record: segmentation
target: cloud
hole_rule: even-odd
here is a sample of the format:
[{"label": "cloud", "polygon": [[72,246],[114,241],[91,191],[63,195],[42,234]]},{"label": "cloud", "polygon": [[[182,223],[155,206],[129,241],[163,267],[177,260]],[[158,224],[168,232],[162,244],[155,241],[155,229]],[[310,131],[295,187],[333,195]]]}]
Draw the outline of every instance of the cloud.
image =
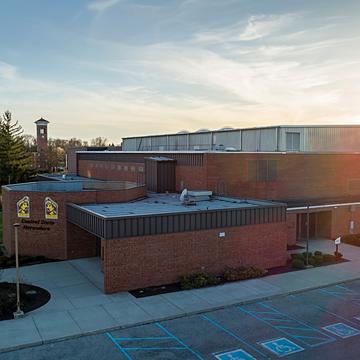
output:
[{"label": "cloud", "polygon": [[227,27],[199,33],[195,35],[195,41],[206,43],[223,43],[230,42],[251,41],[263,38],[279,31],[288,26],[293,22],[297,15],[293,14],[283,14],[281,15],[258,15],[250,16],[246,22],[241,22]]},{"label": "cloud", "polygon": [[118,4],[121,0],[96,0],[88,4],[88,9],[95,12],[103,12]]},{"label": "cloud", "polygon": [[0,61],[0,77],[4,78],[5,79],[12,79],[16,76],[17,72],[17,68],[14,66],[10,64]]}]

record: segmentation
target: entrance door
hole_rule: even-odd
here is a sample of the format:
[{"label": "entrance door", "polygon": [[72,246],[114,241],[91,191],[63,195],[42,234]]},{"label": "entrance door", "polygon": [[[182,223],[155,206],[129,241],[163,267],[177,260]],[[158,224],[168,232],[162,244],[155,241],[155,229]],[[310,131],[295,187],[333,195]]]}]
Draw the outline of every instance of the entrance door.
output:
[{"label": "entrance door", "polygon": [[[332,211],[322,211],[320,212],[316,212],[310,213],[309,220],[309,238],[331,238],[331,227]],[[307,238],[307,213],[303,213],[299,215],[298,219],[299,223],[299,230],[298,234],[300,239],[303,240]]]}]

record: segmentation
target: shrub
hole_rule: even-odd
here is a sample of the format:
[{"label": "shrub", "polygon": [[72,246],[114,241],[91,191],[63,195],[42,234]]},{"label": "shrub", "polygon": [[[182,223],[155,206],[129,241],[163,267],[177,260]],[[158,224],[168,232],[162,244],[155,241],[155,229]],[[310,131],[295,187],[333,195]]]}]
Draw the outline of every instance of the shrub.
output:
[{"label": "shrub", "polygon": [[299,269],[303,269],[305,266],[304,260],[298,259],[293,259],[292,262],[292,268]]},{"label": "shrub", "polygon": [[314,254],[314,256],[319,256],[323,255],[321,251],[315,251]]},{"label": "shrub", "polygon": [[314,264],[314,266],[318,266],[322,264],[324,262],[324,258],[322,254],[320,255],[316,255],[312,258],[314,262],[313,266]]},{"label": "shrub", "polygon": [[204,273],[197,273],[190,275],[181,277],[180,280],[181,289],[186,290],[200,288],[219,284],[220,280],[215,277],[211,275]]},{"label": "shrub", "polygon": [[[302,255],[304,259],[306,259],[307,253],[307,252],[303,252]],[[308,256],[309,260],[312,256],[312,252],[308,252]]]},{"label": "shrub", "polygon": [[[308,259],[308,264],[312,266],[316,266],[317,265],[316,262],[315,257],[312,257]],[[304,260],[304,264],[306,264],[306,260]]]},{"label": "shrub", "polygon": [[225,281],[236,281],[243,280],[260,277],[265,275],[265,270],[259,268],[253,267],[236,267],[238,268],[227,267],[224,272],[223,277]]},{"label": "shrub", "polygon": [[291,254],[292,259],[295,259],[304,260],[304,258],[303,254],[299,253],[294,253],[296,254]]}]

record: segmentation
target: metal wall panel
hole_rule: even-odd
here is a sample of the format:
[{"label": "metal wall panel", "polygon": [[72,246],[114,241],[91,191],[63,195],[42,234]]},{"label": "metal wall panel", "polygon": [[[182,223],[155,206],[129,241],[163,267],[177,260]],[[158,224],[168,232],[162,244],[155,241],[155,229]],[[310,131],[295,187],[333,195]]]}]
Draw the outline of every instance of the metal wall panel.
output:
[{"label": "metal wall panel", "polygon": [[137,151],[137,145],[136,147],[137,138],[126,138],[128,139],[123,139],[122,145],[122,149],[125,151]]},{"label": "metal wall panel", "polygon": [[259,144],[260,142],[259,150],[262,151],[268,151],[270,152],[277,151],[277,136],[278,128],[268,128],[259,130],[260,134]]},{"label": "metal wall panel", "polygon": [[299,133],[300,135],[300,151],[309,151],[304,149],[306,149],[305,140],[305,135],[304,137],[305,132],[305,128],[303,127],[282,127],[280,128],[279,137],[279,151],[284,151],[284,152],[289,151],[291,151],[287,149],[286,142],[286,134],[289,133]]},{"label": "metal wall panel", "polygon": [[189,136],[189,145],[190,149],[188,150],[211,150],[212,146],[212,133],[191,133]]},{"label": "metal wall panel", "polygon": [[216,149],[217,146],[222,145],[226,148],[230,147],[240,151],[241,147],[241,131],[239,130],[230,130],[228,131],[214,131],[213,134],[213,149]]},{"label": "metal wall panel", "polygon": [[246,151],[253,152],[260,151],[260,131],[256,130],[257,129],[253,129],[251,130],[243,130],[241,135],[242,139],[242,151]]},{"label": "metal wall panel", "polygon": [[105,239],[153,235],[192,231],[221,228],[276,222],[286,222],[286,207],[277,205],[269,207],[261,207],[205,211],[159,215],[137,216],[116,219],[112,218],[102,218],[95,214],[87,211],[76,205],[72,204],[67,204],[67,221],[73,223],[95,235]]},{"label": "metal wall panel", "polygon": [[176,135],[170,135],[169,137],[169,141],[167,150],[170,151],[187,151],[188,149],[189,144],[188,143],[188,134],[178,134]]}]

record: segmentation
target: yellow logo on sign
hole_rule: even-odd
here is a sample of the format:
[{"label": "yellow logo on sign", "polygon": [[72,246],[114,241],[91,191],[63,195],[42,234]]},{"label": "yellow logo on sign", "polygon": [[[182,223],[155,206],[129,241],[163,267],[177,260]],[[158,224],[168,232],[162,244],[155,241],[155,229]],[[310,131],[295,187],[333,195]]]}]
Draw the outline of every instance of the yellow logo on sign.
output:
[{"label": "yellow logo on sign", "polygon": [[27,195],[17,202],[17,216],[20,218],[29,218],[30,216],[30,199]]},{"label": "yellow logo on sign", "polygon": [[45,218],[48,219],[58,219],[58,204],[49,197],[46,197],[45,200]]}]

